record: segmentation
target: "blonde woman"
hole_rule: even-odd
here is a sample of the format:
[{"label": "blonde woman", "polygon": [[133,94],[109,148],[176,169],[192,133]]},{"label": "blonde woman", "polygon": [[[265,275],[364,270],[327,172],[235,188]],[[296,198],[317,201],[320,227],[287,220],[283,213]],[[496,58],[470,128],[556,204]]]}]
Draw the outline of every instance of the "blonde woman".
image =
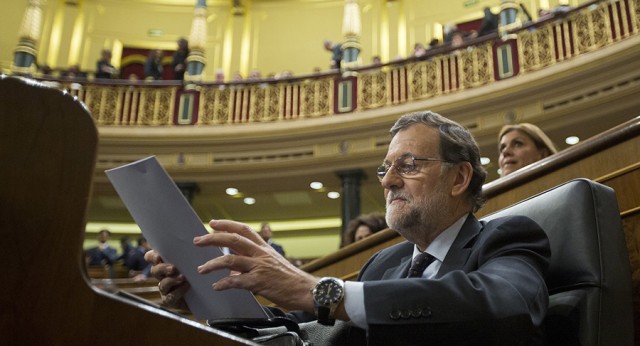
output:
[{"label": "blonde woman", "polygon": [[522,124],[504,125],[499,134],[499,164],[501,176],[505,176],[519,169],[553,154],[557,153],[557,149],[553,143],[543,131],[535,125],[528,123],[520,123]]}]

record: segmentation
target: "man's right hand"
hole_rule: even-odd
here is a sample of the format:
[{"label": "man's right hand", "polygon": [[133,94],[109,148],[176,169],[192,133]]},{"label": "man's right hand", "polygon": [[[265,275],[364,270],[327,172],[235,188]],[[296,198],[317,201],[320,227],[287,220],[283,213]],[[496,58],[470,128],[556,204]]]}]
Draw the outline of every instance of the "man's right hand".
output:
[{"label": "man's right hand", "polygon": [[161,303],[167,307],[188,310],[186,303],[183,298],[186,291],[190,288],[189,284],[175,266],[169,263],[165,263],[158,252],[151,250],[145,253],[144,259],[148,262],[152,264],[150,274],[159,281],[158,287],[162,298]]}]

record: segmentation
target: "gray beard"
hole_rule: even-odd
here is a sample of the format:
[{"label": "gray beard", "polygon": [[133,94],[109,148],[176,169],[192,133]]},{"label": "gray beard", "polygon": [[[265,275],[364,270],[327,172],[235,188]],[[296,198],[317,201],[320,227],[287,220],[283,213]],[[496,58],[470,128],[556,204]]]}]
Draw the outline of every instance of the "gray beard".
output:
[{"label": "gray beard", "polygon": [[387,205],[386,221],[390,228],[393,229],[409,241],[414,244],[426,241],[431,237],[429,235],[435,232],[441,232],[439,226],[442,220],[447,218],[443,213],[447,213],[448,199],[441,189],[439,188],[429,196],[425,196],[422,200],[406,200],[409,208],[402,213],[398,211],[394,211],[395,207]]}]

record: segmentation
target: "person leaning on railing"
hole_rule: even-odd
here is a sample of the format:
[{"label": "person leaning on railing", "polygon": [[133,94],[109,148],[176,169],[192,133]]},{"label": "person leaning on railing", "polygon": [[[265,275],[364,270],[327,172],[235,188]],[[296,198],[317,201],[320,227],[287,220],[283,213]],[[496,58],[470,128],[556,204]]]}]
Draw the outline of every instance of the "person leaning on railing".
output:
[{"label": "person leaning on railing", "polygon": [[117,77],[118,71],[111,63],[112,54],[110,50],[105,49],[101,51],[101,58],[97,61],[96,66],[95,78],[100,79],[107,79]]}]

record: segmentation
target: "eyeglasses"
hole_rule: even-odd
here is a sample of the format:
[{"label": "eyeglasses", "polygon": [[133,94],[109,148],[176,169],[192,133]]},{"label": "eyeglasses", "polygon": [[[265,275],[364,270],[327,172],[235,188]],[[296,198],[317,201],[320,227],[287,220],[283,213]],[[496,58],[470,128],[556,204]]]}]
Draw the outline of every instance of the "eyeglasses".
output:
[{"label": "eyeglasses", "polygon": [[415,161],[433,161],[448,162],[442,159],[432,158],[418,158],[411,156],[405,156],[399,158],[392,164],[386,163],[386,162],[377,168],[377,176],[380,181],[384,178],[391,167],[394,167],[397,173],[403,177],[415,175],[418,171]]}]

